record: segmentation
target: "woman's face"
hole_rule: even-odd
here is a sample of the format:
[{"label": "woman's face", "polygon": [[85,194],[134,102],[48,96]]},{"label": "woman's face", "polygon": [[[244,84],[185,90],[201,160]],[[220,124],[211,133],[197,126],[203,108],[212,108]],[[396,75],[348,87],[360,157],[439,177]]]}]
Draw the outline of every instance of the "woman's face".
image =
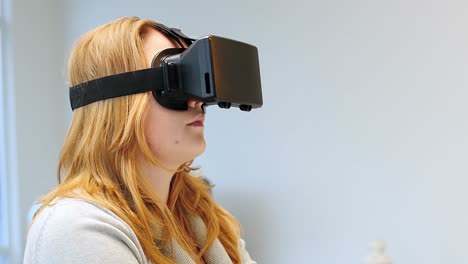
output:
[{"label": "woman's face", "polygon": [[[148,111],[145,118],[145,135],[149,146],[155,158],[163,165],[172,169],[176,169],[182,164],[191,160],[203,153],[205,149],[204,130],[203,122],[205,117],[201,108],[202,103],[192,100],[189,101],[189,107],[187,111],[177,111],[168,109],[163,107],[151,95]],[[153,58],[157,53],[165,49],[179,47],[160,32],[153,29],[148,29],[144,35],[144,50],[146,55],[147,65],[150,66]]]}]

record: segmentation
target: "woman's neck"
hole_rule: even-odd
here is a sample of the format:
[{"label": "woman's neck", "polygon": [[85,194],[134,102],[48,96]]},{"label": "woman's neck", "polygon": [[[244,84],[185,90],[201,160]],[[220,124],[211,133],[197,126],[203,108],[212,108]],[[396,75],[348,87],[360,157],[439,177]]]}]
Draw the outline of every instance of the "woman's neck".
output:
[{"label": "woman's neck", "polygon": [[166,203],[168,199],[171,180],[175,174],[175,172],[166,170],[155,165],[145,159],[139,159],[138,167],[139,165],[139,170],[142,174],[143,180],[149,184],[151,189],[157,194],[159,199],[161,199],[161,202]]}]

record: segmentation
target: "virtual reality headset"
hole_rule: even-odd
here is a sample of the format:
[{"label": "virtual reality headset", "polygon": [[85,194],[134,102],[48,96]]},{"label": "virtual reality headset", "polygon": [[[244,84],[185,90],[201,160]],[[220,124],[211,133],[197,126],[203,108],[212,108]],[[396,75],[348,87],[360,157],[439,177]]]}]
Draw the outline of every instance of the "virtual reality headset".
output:
[{"label": "virtual reality headset", "polygon": [[155,55],[152,62],[151,68],[108,76],[89,81],[70,88],[70,102],[73,110],[98,101],[117,97],[151,91],[158,103],[166,108],[174,110],[188,110],[188,100],[192,99],[203,102],[203,112],[208,105],[217,105],[222,108],[238,107],[241,111],[249,111],[253,108],[261,107],[263,103],[261,85],[258,52],[256,47],[242,42],[212,35],[195,39],[189,38],[177,29],[158,24],[158,29],[185,48],[173,48],[164,50]]}]

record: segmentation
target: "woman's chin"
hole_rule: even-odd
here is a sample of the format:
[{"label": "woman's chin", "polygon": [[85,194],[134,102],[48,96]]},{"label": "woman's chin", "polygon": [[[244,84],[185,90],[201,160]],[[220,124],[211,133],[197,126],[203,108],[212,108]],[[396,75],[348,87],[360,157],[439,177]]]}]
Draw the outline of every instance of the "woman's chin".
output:
[{"label": "woman's chin", "polygon": [[205,152],[206,146],[205,140],[204,139],[199,142],[193,146],[192,150],[191,150],[193,158],[190,160],[192,160],[201,155]]}]

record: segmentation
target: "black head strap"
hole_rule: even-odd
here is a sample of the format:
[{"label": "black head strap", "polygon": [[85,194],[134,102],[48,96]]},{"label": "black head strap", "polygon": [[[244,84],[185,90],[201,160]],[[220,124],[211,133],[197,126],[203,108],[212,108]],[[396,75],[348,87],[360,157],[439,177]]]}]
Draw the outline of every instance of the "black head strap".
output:
[{"label": "black head strap", "polygon": [[134,94],[151,91],[159,91],[164,90],[164,86],[162,74],[162,69],[158,67],[159,68],[152,68],[108,76],[93,80],[71,87],[69,90],[70,99],[72,110],[101,100],[122,96]]},{"label": "black head strap", "polygon": [[[113,75],[100,78],[83,83],[70,88],[69,91],[70,99],[72,110],[101,100],[150,91],[153,91],[153,94],[160,94],[164,89],[163,68],[155,66],[158,68],[152,68]],[[158,29],[172,39],[178,42],[181,47],[184,47],[183,42],[187,47],[190,46],[195,39],[190,38],[185,35],[178,29],[168,27],[162,24],[157,24]]]}]

